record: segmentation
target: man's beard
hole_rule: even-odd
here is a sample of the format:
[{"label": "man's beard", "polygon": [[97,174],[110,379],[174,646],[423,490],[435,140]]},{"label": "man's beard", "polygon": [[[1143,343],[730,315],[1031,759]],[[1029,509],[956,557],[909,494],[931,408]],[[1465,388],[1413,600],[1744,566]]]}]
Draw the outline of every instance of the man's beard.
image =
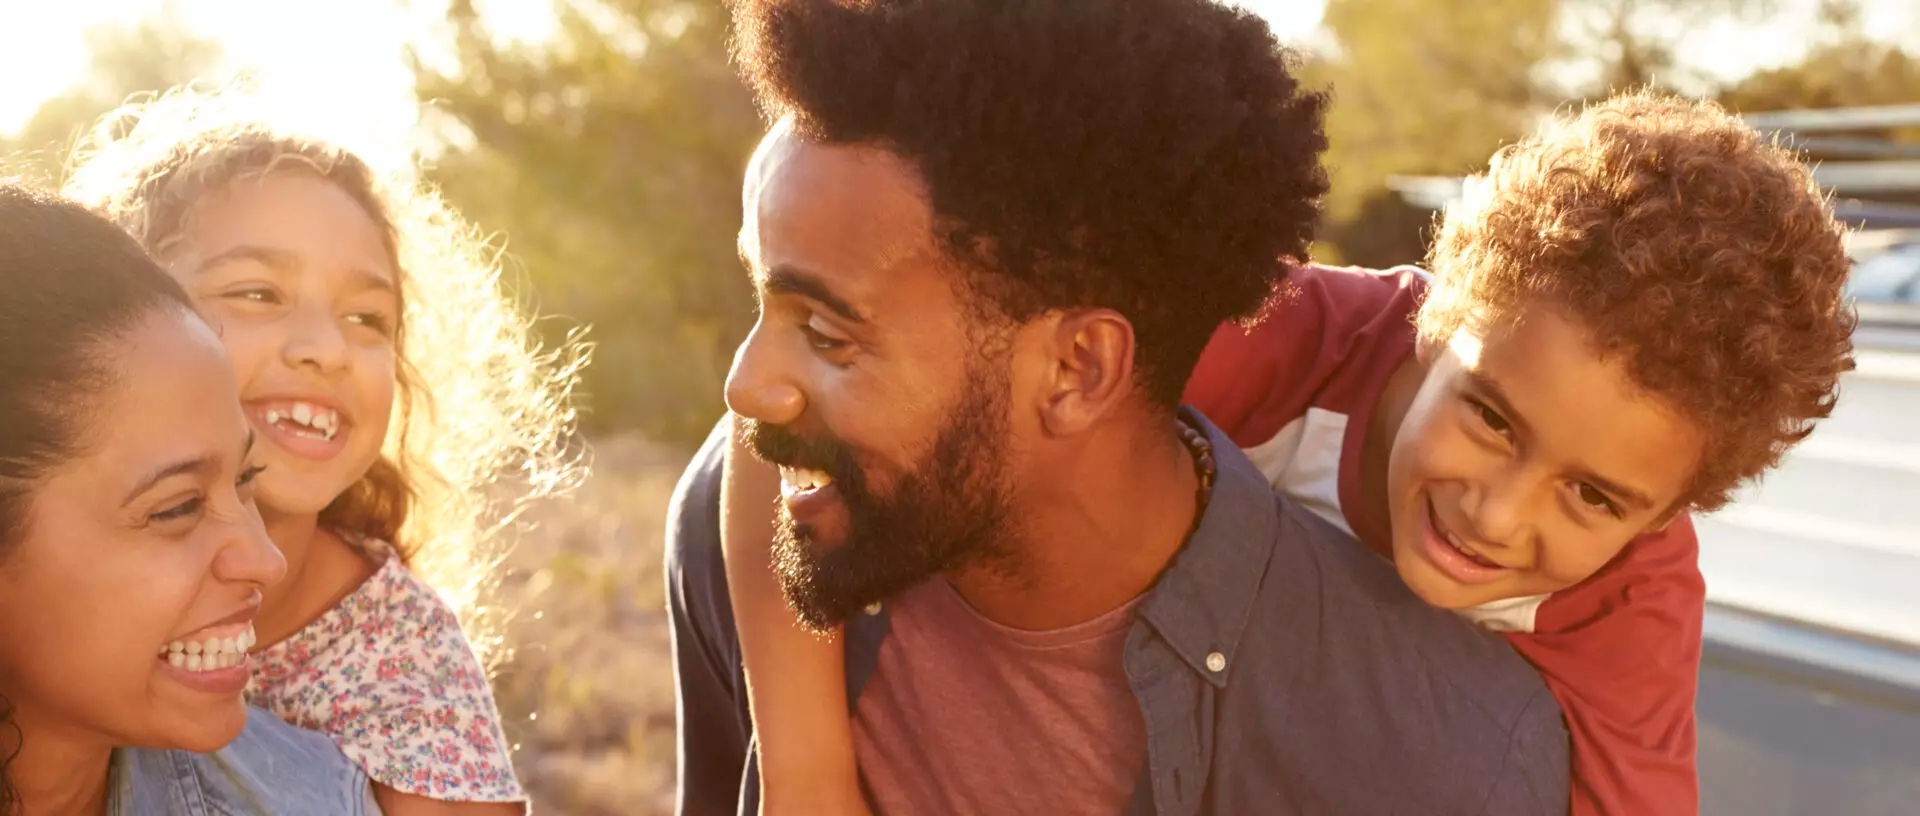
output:
[{"label": "man's beard", "polygon": [[904,591],[937,574],[1008,552],[1010,495],[1003,475],[1008,426],[1005,383],[970,372],[967,389],[928,453],[911,470],[899,476],[887,496],[874,495],[851,452],[834,439],[806,439],[785,428],[748,420],[743,423],[744,442],[761,458],[773,464],[823,471],[830,477],[847,512],[845,539],[838,547],[815,547],[805,526],[798,525],[782,503],[778,511],[773,551],[774,567],[789,605],[804,625],[820,632],[841,624],[860,609]]}]

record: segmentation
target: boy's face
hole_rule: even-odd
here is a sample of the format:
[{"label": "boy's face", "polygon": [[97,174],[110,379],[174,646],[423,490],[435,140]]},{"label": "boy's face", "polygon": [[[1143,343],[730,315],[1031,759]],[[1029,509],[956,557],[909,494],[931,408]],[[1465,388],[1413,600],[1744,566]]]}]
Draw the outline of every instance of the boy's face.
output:
[{"label": "boy's face", "polygon": [[1631,382],[1619,362],[1596,356],[1583,328],[1553,308],[1532,309],[1523,321],[1488,331],[1463,327],[1445,347],[1421,350],[1431,368],[1399,429],[1392,448],[1388,476],[1395,564],[1405,583],[1429,604],[1459,610],[1502,599],[1549,593],[1579,583],[1614,558],[1634,536],[1664,525],[1683,494],[1705,447],[1701,431]]}]

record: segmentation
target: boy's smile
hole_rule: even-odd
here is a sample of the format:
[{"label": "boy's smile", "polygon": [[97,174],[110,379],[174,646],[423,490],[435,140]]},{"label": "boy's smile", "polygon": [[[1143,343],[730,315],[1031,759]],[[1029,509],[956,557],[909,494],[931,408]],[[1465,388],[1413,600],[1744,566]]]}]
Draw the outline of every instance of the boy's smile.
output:
[{"label": "boy's smile", "polygon": [[1410,588],[1434,606],[1461,609],[1505,599],[1550,593],[1582,581],[1611,560],[1638,534],[1662,526],[1681,506],[1705,444],[1701,431],[1628,379],[1621,362],[1598,355],[1587,333],[1555,308],[1535,308],[1520,323],[1494,331],[1460,330],[1446,348],[1420,351],[1430,368],[1399,426],[1389,458],[1386,478],[1396,567]]}]

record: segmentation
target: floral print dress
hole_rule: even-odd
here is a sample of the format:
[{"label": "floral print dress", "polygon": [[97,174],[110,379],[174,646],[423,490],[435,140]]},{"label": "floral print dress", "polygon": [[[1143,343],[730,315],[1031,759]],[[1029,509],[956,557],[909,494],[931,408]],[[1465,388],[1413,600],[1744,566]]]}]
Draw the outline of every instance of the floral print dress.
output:
[{"label": "floral print dress", "polygon": [[413,575],[386,544],[369,541],[359,545],[383,563],[376,573],[335,607],[284,641],[257,652],[246,699],[290,724],[331,736],[346,756],[374,780],[398,791],[445,801],[516,802],[527,800],[514,774],[494,700],[484,672],[454,613],[429,586]]}]

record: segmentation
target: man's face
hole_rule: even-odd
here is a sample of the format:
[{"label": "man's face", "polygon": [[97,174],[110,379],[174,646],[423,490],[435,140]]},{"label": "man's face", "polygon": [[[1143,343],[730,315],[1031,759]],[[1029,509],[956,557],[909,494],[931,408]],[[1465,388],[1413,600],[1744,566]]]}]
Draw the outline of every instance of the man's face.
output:
[{"label": "man's face", "polygon": [[1446,349],[1435,349],[1430,371],[1400,427],[1390,458],[1388,478],[1395,565],[1406,584],[1431,605],[1456,609],[1557,591],[1586,579],[1616,556],[1636,535],[1661,525],[1683,497],[1705,447],[1701,431],[1631,381],[1620,362],[1597,356],[1584,329],[1552,308],[1538,308],[1519,323],[1494,332],[1460,329]]},{"label": "man's face", "polygon": [[750,449],[782,470],[782,490],[774,561],[790,603],[805,622],[825,629],[859,608],[1008,545],[1010,424],[1007,331],[990,328],[969,317],[951,264],[937,245],[918,174],[907,163],[879,149],[811,144],[779,125],[763,142],[746,175],[740,250],[760,299],[759,321],[738,351],[727,385],[728,406],[741,417]]}]

